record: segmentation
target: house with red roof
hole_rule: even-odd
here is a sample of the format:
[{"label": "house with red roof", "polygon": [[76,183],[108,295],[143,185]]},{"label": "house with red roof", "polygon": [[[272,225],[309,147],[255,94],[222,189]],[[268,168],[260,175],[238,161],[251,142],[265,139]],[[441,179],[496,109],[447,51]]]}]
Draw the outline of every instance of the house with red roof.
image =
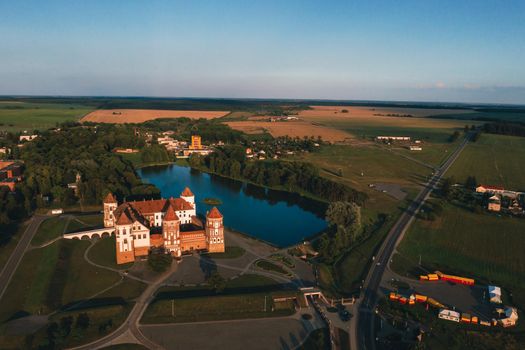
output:
[{"label": "house with red roof", "polygon": [[478,185],[480,186],[476,187],[476,192],[479,193],[488,193],[486,192],[493,194],[500,194],[506,191],[505,190],[504,188],[500,186],[484,185]]},{"label": "house with red roof", "polygon": [[147,256],[152,247],[162,247],[174,256],[179,257],[185,252],[194,251],[225,252],[223,216],[216,207],[207,212],[205,224],[197,217],[195,198],[191,190],[186,187],[179,198],[175,198],[126,202],[119,204],[113,194],[108,193],[103,202],[104,210],[104,226],[114,229],[116,240],[116,259],[118,264],[133,262],[137,257]]}]

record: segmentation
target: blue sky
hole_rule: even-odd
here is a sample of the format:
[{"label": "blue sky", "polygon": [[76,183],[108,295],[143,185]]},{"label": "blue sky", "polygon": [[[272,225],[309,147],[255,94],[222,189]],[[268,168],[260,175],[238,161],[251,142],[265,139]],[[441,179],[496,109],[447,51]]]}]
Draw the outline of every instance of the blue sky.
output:
[{"label": "blue sky", "polygon": [[15,1],[0,0],[0,94],[158,96],[355,99],[513,103],[525,103],[525,1],[519,0],[462,0],[308,1],[266,0],[260,1]]}]

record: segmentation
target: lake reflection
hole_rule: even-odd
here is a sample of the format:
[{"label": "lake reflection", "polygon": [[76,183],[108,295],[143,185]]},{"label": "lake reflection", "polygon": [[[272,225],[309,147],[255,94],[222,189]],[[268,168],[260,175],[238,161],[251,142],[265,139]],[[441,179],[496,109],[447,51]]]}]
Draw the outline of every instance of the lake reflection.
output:
[{"label": "lake reflection", "polygon": [[163,197],[178,197],[187,185],[195,195],[198,213],[204,215],[211,207],[201,201],[207,197],[220,199],[223,203],[218,208],[223,213],[226,226],[283,247],[294,244],[323,230],[327,226],[324,220],[325,204],[291,193],[266,189],[261,187],[201,172],[191,168],[174,165],[143,168],[139,170],[139,174],[145,182],[153,184],[159,188]]}]

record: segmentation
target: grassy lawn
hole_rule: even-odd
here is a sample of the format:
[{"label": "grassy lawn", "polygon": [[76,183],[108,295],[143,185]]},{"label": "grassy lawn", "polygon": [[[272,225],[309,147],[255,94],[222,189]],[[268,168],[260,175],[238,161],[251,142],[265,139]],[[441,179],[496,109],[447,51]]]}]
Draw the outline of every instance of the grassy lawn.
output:
[{"label": "grassy lawn", "polygon": [[[76,346],[90,342],[100,338],[110,333],[119,327],[125,319],[131,309],[131,305],[113,305],[69,312],[59,312],[51,317],[51,322],[58,322],[60,325],[60,319],[67,316],[71,316],[76,320],[79,313],[87,313],[90,321],[89,326],[85,329],[79,329],[73,326],[73,328],[70,335],[61,339],[60,340],[60,348],[66,348]],[[105,326],[104,331],[99,327]]]},{"label": "grassy lawn", "polygon": [[120,264],[120,265],[116,263],[116,258],[115,254],[116,250],[116,242],[114,237],[109,237],[107,238],[103,238],[98,240],[90,250],[88,254],[89,257],[94,263],[116,269],[120,269],[122,270],[129,269],[134,263]]},{"label": "grassy lawn", "polygon": [[244,255],[245,251],[242,247],[234,246],[226,246],[225,248],[225,252],[223,253],[211,253],[205,254],[211,258],[218,259],[232,259],[240,257]]},{"label": "grassy lawn", "polygon": [[372,257],[379,248],[383,240],[397,217],[393,215],[390,220],[386,221],[382,226],[367,239],[356,246],[352,249],[337,262],[334,267],[335,278],[340,291],[346,294],[351,293],[359,292],[359,287],[367,272],[372,261]]},{"label": "grassy lawn", "polygon": [[94,227],[101,226],[103,223],[103,214],[91,214],[89,215],[78,215],[71,219],[68,224],[66,232],[72,232],[80,230],[87,229]]},{"label": "grassy lawn", "polygon": [[260,287],[267,286],[273,286],[279,283],[274,280],[264,276],[253,274],[244,274],[236,278],[229,280],[226,287],[231,289],[240,288]]},{"label": "grassy lawn", "polygon": [[454,142],[449,142],[448,138],[442,142],[434,142],[421,144],[423,150],[419,151],[411,151],[406,147],[400,145],[384,146],[386,149],[391,148],[393,152],[396,152],[400,154],[404,155],[433,166],[440,166],[448,157],[458,146],[464,135],[462,134],[459,139]]},{"label": "grassy lawn", "polygon": [[256,261],[255,265],[260,268],[267,271],[274,272],[285,275],[288,275],[289,273],[279,265],[276,264],[266,260],[260,260]]},{"label": "grassy lawn", "polygon": [[100,269],[89,265],[83,258],[84,251],[89,246],[89,242],[74,240],[60,240],[44,248],[32,250],[26,253],[3,297],[0,307],[0,322],[20,313],[47,313],[61,306],[87,298],[117,282],[120,278],[116,273]]},{"label": "grassy lawn", "polygon": [[301,346],[296,349],[300,350],[313,350],[326,349],[330,348],[330,334],[328,328],[321,328],[315,330],[311,332]]},{"label": "grassy lawn", "polygon": [[[441,217],[434,222],[423,221],[418,219],[409,230],[399,247],[400,256],[395,256],[393,266],[400,274],[418,274],[417,266],[420,255],[422,265],[430,271],[438,269],[453,273],[463,274],[510,289],[517,298],[521,298],[519,290],[525,290],[525,242],[522,235],[525,231],[525,220],[488,214],[477,214],[448,204]],[[525,299],[518,302],[525,304]]]},{"label": "grassy lawn", "polygon": [[[417,189],[419,183],[425,181],[431,170],[411,160],[406,159],[399,155],[377,146],[358,146],[339,145],[335,146],[324,146],[317,152],[306,154],[300,159],[313,163],[321,169],[321,175],[369,194],[369,199],[366,204],[366,210],[371,211],[373,216],[377,213],[388,213],[394,211],[399,204],[399,201],[386,194],[369,188],[370,183],[391,183],[398,184],[406,191]],[[343,176],[338,176],[340,169]]]},{"label": "grassy lawn", "polygon": [[293,261],[290,257],[280,254],[274,254],[270,256],[270,260],[271,259],[275,261],[283,263],[285,265],[290,268],[294,268],[295,266],[294,262]]},{"label": "grassy lawn", "polygon": [[37,246],[41,245],[58,237],[62,235],[66,226],[68,219],[61,217],[52,217],[42,222],[33,238],[31,243],[33,246]]},{"label": "grassy lawn", "polygon": [[[252,293],[250,294],[220,295],[212,296],[180,298],[169,300],[155,300],[147,309],[142,319],[142,323],[160,323],[189,322],[221,320],[285,316],[293,314],[295,310],[292,304],[281,305],[275,308],[271,293]],[[174,313],[172,316],[172,305]],[[283,293],[279,291],[279,296]]]},{"label": "grassy lawn", "polygon": [[355,116],[351,117],[331,116],[302,116],[303,119],[325,126],[331,127],[348,132],[362,139],[370,139],[380,135],[397,136],[410,136],[413,140],[418,139],[427,142],[441,142],[455,130],[462,130],[465,124],[477,124],[474,122],[461,120],[443,119],[419,118],[414,118]]},{"label": "grassy lawn", "polygon": [[5,266],[13,250],[15,249],[20,237],[27,228],[27,223],[25,222],[20,224],[12,224],[7,226],[9,227],[4,227],[0,240],[0,266]]},{"label": "grassy lawn", "polygon": [[93,110],[94,108],[77,104],[41,103],[17,102],[12,102],[2,101],[0,104],[0,130],[17,131],[26,130],[30,132],[37,129],[41,130],[55,127],[57,123],[68,121],[74,121],[79,119],[86,114]]},{"label": "grassy lawn", "polygon": [[132,300],[140,296],[143,292],[147,286],[145,283],[129,278],[125,278],[121,283],[117,285],[105,292],[99,295],[98,298],[122,298],[125,300]]},{"label": "grassy lawn", "polygon": [[482,134],[477,142],[470,143],[447,173],[448,176],[454,176],[458,182],[464,182],[468,176],[475,176],[479,184],[499,185],[508,189],[519,190],[525,190],[525,161],[525,137],[520,137],[486,134]]}]

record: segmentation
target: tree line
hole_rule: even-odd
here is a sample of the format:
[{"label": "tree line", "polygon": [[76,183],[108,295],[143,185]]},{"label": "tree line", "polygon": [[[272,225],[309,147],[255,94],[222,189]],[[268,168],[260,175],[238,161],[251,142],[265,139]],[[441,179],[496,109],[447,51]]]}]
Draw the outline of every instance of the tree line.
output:
[{"label": "tree line", "polygon": [[195,154],[190,157],[189,162],[192,167],[220,175],[236,179],[246,180],[262,186],[284,189],[291,192],[306,192],[316,197],[329,201],[350,201],[363,205],[367,198],[366,194],[344,185],[325,178],[319,175],[319,169],[310,163],[275,160],[255,161],[246,161],[244,147],[231,145],[219,148],[217,151],[205,157]]},{"label": "tree line", "polygon": [[483,131],[487,133],[496,134],[515,136],[525,137],[525,124],[521,123],[514,123],[503,121],[497,121],[499,122],[485,123],[483,126]]}]

